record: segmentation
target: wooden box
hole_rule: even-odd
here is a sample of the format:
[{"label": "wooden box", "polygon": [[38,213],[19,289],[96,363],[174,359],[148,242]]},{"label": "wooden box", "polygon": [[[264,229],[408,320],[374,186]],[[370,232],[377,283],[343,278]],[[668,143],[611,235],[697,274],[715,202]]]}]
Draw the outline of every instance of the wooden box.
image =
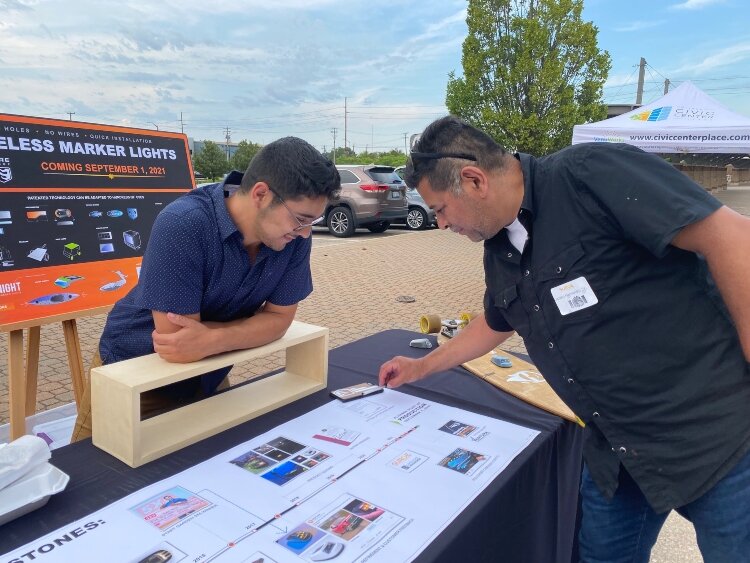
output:
[{"label": "wooden box", "polygon": [[[257,348],[226,353],[188,364],[170,363],[153,354],[92,369],[92,438],[95,445],[133,467],[139,466],[289,403],[326,387],[328,368],[328,329],[295,321],[281,339]],[[147,391],[227,366],[264,357],[286,349],[286,364],[283,372],[234,388],[220,394],[142,421],[140,414],[140,395]]]}]

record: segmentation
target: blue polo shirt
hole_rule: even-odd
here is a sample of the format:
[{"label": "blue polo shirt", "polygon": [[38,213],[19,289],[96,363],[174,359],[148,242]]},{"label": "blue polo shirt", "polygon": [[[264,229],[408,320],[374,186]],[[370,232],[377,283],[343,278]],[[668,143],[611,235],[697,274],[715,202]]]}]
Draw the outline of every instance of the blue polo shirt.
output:
[{"label": "blue polo shirt", "polygon": [[[266,301],[281,306],[294,305],[309,295],[313,288],[309,263],[311,248],[311,238],[297,237],[278,252],[262,245],[254,263],[250,261],[242,236],[226,210],[224,184],[214,184],[190,191],[165,207],[155,220],[144,256],[138,284],[114,306],[108,317],[99,345],[100,354],[104,365],[154,352],[151,334],[154,329],[152,310],[186,315],[199,313],[202,321],[224,322],[251,317]],[[206,392],[212,392],[231,368],[224,368],[204,378],[203,387]]]}]

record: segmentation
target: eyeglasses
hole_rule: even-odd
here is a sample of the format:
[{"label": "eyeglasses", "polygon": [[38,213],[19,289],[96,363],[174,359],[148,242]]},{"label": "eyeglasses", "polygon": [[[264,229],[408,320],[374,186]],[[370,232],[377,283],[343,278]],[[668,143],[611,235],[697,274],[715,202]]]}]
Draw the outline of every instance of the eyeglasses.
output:
[{"label": "eyeglasses", "polygon": [[441,159],[446,158],[455,158],[473,161],[477,161],[476,157],[470,154],[466,153],[434,153],[416,152],[412,151],[410,155],[412,159],[433,160]]},{"label": "eyeglasses", "polygon": [[303,223],[296,215],[286,204],[283,198],[272,188],[268,186],[269,191],[278,199],[298,225],[297,227],[293,228],[293,232],[299,232],[306,229],[311,227],[320,223],[324,220],[324,216],[319,217],[315,219],[308,223]]}]

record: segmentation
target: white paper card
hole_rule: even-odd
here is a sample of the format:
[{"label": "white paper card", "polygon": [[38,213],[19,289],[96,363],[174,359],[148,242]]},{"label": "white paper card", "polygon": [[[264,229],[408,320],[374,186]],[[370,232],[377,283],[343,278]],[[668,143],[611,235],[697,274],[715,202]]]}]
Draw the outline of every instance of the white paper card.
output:
[{"label": "white paper card", "polygon": [[555,287],[551,289],[551,293],[562,315],[564,316],[592,306],[598,303],[597,298],[585,277],[578,278]]}]

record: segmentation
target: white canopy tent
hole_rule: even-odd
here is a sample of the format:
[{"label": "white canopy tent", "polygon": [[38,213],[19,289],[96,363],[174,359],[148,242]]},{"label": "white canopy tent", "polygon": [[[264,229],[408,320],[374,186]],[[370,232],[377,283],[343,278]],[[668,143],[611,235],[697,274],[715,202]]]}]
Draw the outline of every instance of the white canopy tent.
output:
[{"label": "white canopy tent", "polygon": [[750,153],[750,118],[733,112],[703,92],[690,82],[685,82],[656,101],[624,114],[598,122],[574,126],[572,144],[592,142],[628,143],[649,152],[664,153]]}]

